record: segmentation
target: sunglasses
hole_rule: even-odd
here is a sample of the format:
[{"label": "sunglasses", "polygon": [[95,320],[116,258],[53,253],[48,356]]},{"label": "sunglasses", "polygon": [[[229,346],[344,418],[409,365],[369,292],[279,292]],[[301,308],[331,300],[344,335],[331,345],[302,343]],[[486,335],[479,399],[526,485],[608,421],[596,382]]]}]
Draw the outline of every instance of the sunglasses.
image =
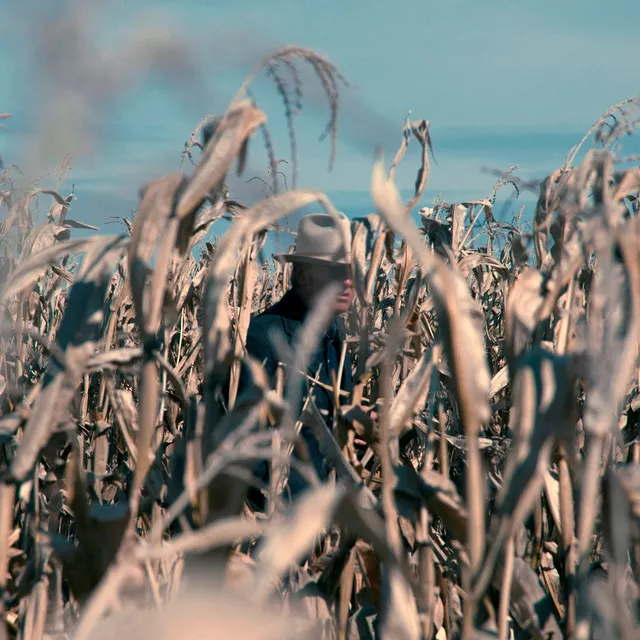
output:
[{"label": "sunglasses", "polygon": [[332,280],[338,280],[343,281],[351,277],[350,276],[351,270],[349,265],[330,265],[325,267],[328,277]]}]

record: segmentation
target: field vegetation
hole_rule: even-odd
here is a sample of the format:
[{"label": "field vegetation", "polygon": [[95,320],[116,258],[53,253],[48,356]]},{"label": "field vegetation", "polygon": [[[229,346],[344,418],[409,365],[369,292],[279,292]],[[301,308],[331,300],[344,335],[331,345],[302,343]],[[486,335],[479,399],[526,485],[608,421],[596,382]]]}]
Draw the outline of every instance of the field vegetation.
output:
[{"label": "field vegetation", "polygon": [[[638,355],[640,310],[640,170],[637,159],[618,155],[619,142],[638,124],[639,97],[610,108],[567,156],[566,163],[534,185],[506,171],[491,193],[470,202],[436,202],[419,210],[433,160],[429,120],[410,120],[398,131],[399,150],[387,167],[381,153],[371,169],[371,215],[352,219],[352,265],[357,298],[347,320],[355,386],[353,397],[337,396],[336,429],[331,433],[308,398],[302,418],[313,428],[335,470],[331,483],[320,485],[311,466],[292,457],[302,417],[293,414],[306,360],[329,319],[322,300],[312,311],[295,353],[281,353],[291,384],[285,394],[242,349],[250,317],[277,300],[288,287],[290,272],[264,252],[268,237],[282,227],[286,216],[311,205],[335,215],[335,206],[322,191],[297,189],[295,119],[304,97],[300,68],[310,66],[328,98],[333,161],[343,79],[328,59],[293,45],[273,52],[256,66],[224,113],[197,124],[185,147],[184,171],[161,176],[143,186],[133,220],[123,216],[121,234],[74,237],[73,196],[46,189],[14,190],[11,165],[2,170],[0,241],[0,586],[4,637],[35,638],[386,638],[640,638],[640,404]],[[267,116],[250,90],[256,76],[271,76],[283,100],[290,131],[291,188],[282,191]],[[234,199],[226,184],[231,171],[242,174],[250,146],[266,145],[273,182],[268,196],[250,207]],[[499,221],[493,212],[498,192],[507,185],[537,193],[533,217]],[[252,513],[244,500],[256,459],[271,461],[266,513]],[[403,203],[394,179],[409,144],[421,149],[413,198]],[[282,489],[291,463],[309,478],[311,489],[292,506]],[[254,385],[243,395],[236,394],[241,360],[251,369]],[[35,201],[51,203],[44,223],[35,226],[31,212]],[[232,223],[221,235],[215,229],[223,219]],[[223,384],[228,384],[228,404],[221,402]]]}]

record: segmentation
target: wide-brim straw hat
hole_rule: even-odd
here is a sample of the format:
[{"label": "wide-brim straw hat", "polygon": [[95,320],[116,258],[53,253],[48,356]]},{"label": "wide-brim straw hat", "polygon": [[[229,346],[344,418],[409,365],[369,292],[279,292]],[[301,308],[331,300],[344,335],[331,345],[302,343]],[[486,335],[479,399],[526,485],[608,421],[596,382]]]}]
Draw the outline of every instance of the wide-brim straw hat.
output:
[{"label": "wide-brim straw hat", "polygon": [[309,214],[301,218],[298,226],[294,252],[285,254],[278,254],[273,257],[281,262],[298,262],[324,264],[351,265],[351,231],[350,222],[346,215],[340,212],[336,216],[318,213]]}]

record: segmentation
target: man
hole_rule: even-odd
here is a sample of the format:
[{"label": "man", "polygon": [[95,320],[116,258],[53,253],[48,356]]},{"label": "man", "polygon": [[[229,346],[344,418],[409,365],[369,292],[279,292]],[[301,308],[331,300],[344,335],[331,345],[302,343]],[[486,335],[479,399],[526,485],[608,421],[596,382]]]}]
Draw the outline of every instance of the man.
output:
[{"label": "man", "polygon": [[[345,338],[344,326],[339,316],[348,310],[354,298],[354,291],[350,277],[350,222],[344,214],[339,214],[338,219],[326,214],[310,214],[302,218],[298,226],[294,253],[275,256],[279,261],[292,263],[291,287],[278,302],[251,320],[246,341],[247,353],[262,363],[273,384],[279,360],[277,350],[271,336],[275,331],[290,347],[295,348],[297,336],[318,295],[332,282],[342,283],[342,289],[334,304],[334,318],[322,337],[319,346],[308,362],[307,375],[318,380],[320,384],[314,385],[313,396],[319,409],[326,416],[330,427],[334,408],[332,372],[338,377],[342,350]],[[310,427],[302,426],[301,435],[308,448],[311,461],[322,480],[327,479],[327,469],[316,438]],[[352,390],[351,361],[347,351],[341,377],[341,389],[349,394]],[[306,486],[302,476],[291,467],[289,478],[289,490],[293,496]],[[267,482],[269,466],[266,461],[257,466],[256,473],[263,481]],[[259,492],[251,491],[248,498],[259,508],[263,508],[263,499]],[[297,418],[310,385],[305,378],[301,403],[294,411]],[[245,370],[239,382],[238,395],[250,383]],[[285,370],[285,392],[288,378]]]}]

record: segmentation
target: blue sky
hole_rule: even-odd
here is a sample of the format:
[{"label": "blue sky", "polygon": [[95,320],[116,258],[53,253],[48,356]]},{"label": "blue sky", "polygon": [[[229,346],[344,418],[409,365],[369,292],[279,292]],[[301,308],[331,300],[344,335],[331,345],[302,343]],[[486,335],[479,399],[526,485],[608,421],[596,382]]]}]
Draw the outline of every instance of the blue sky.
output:
[{"label": "blue sky", "polygon": [[[7,131],[0,131],[0,155],[6,163],[18,162],[30,178],[51,172],[67,153],[76,152],[62,190],[75,183],[74,217],[102,226],[109,216],[125,215],[137,204],[137,189],[144,181],[179,168],[181,150],[193,127],[205,114],[222,112],[246,74],[265,52],[287,43],[313,48],[330,59],[353,86],[342,91],[338,156],[333,172],[328,173],[329,143],[317,141],[329,115],[316,81],[309,77],[298,124],[300,169],[298,186],[325,189],[340,206],[366,207],[374,148],[382,143],[388,163],[395,152],[406,113],[430,120],[438,166],[433,166],[424,205],[438,193],[449,200],[486,197],[494,181],[481,167],[504,169],[517,162],[524,178],[541,177],[561,164],[569,150],[603,111],[613,104],[640,93],[640,1],[605,2],[569,0],[520,3],[502,1],[354,0],[246,0],[214,1],[179,0],[82,2],[87,20],[78,20],[78,4],[64,0],[29,0],[4,7],[0,28],[0,112],[12,112]],[[146,52],[157,41],[174,50],[173,74],[139,74],[127,52],[127,39],[144,30]],[[278,157],[289,157],[282,105],[270,84],[258,80],[254,94],[268,116]],[[250,150],[249,174],[235,183],[239,196],[255,197],[258,183],[246,184],[246,178],[264,171],[266,156],[258,137]],[[401,188],[410,189],[416,174],[417,150],[412,150],[396,177]],[[638,143],[626,142],[625,152],[638,151]],[[55,176],[48,174],[40,184],[55,184]]]}]

